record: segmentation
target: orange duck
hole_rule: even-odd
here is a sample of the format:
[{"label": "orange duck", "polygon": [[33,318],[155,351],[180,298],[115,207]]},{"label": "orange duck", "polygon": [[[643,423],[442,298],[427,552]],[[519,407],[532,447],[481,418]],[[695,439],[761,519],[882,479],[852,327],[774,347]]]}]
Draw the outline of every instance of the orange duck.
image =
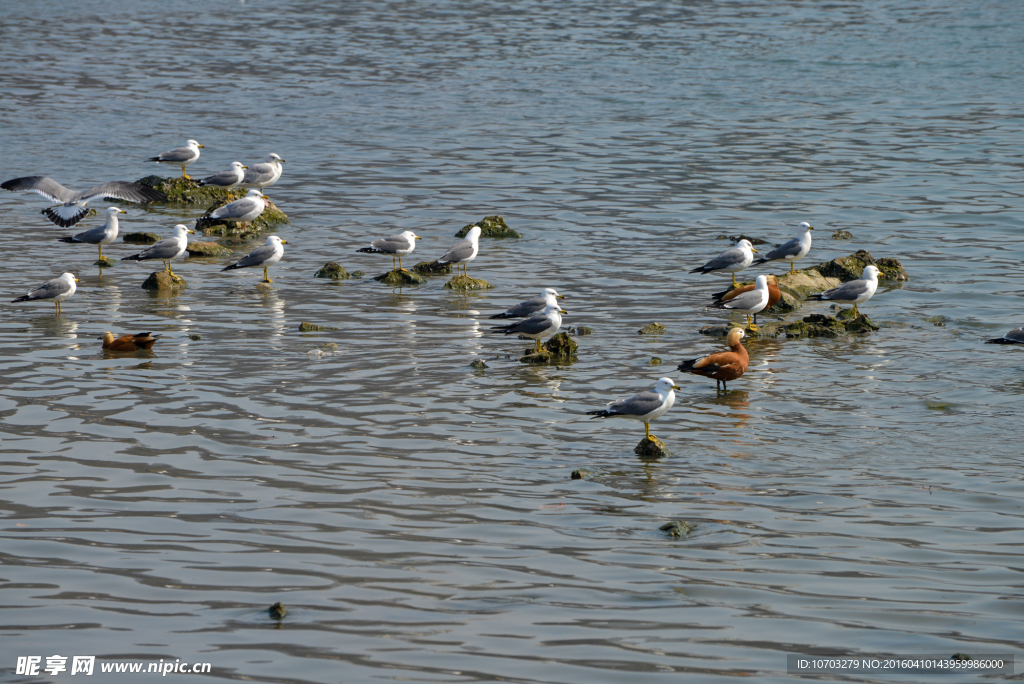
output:
[{"label": "orange duck", "polygon": [[[711,296],[714,298],[713,304],[717,304],[728,301],[744,293],[755,290],[755,283],[751,284],[716,293]],[[766,311],[776,305],[781,298],[781,292],[778,285],[777,277],[773,275],[767,275],[769,297],[768,303],[764,310]]]},{"label": "orange duck", "polygon": [[744,336],[744,331],[740,328],[733,328],[728,334],[726,341],[730,351],[711,354],[702,358],[685,361],[677,367],[681,371],[716,379],[716,391],[721,383],[722,389],[727,391],[727,382],[737,379],[743,375],[747,369],[749,361],[747,350],[743,347],[741,340]]},{"label": "orange duck", "polygon": [[151,349],[155,342],[159,339],[160,335],[153,335],[148,332],[131,335],[125,335],[114,339],[112,332],[104,332],[103,336],[99,339],[103,339],[103,349],[108,351],[119,352],[131,352]]}]

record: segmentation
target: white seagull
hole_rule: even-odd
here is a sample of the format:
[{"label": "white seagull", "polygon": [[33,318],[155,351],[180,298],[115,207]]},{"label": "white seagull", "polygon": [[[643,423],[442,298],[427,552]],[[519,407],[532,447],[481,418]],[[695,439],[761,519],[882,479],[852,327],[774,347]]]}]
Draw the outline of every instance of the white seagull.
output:
[{"label": "white seagull", "polygon": [[653,389],[639,393],[630,398],[609,402],[606,409],[595,411],[588,411],[586,415],[591,415],[595,418],[619,417],[642,421],[645,426],[646,439],[651,440],[655,439],[649,431],[649,423],[665,414],[673,405],[675,401],[674,391],[681,388],[670,378],[664,377],[659,379]]}]

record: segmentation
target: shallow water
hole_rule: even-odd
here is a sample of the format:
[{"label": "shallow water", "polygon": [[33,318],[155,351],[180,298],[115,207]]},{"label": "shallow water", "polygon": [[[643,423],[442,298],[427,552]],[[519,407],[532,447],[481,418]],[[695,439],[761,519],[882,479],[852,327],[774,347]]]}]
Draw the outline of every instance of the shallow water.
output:
[{"label": "shallow water", "polygon": [[[0,28],[0,126],[5,134],[4,178],[44,173],[73,188],[177,170],[141,161],[194,137],[207,147],[190,172],[196,178],[276,151],[289,161],[270,195],[293,221],[277,232],[289,242],[270,291],[257,291],[257,271],[220,273],[228,259],[186,260],[175,267],[190,286],[174,298],[154,297],[138,287],[152,268],[125,261],[97,276],[93,247],[58,244],[39,196],[0,193],[0,234],[7,301],[66,269],[78,273],[81,287],[56,320],[51,305],[6,304],[0,323],[0,500],[0,649],[2,681],[46,681],[13,675],[17,655],[97,655],[97,661],[209,661],[214,679],[286,682],[463,681],[570,682],[787,680],[786,653],[893,655],[1020,652],[1023,349],[980,344],[1022,323],[1021,173],[1022,169],[1021,4],[991,1],[972,7],[939,2],[836,4],[785,2],[650,4],[348,3],[332,11],[301,3],[30,3],[7,7]],[[729,317],[703,306],[724,279],[685,273],[728,246],[718,235],[748,234],[781,243],[804,219],[816,225],[810,264],[863,249],[902,260],[912,280],[885,284],[863,310],[884,327],[870,336],[750,342],[751,370],[722,395],[705,378],[677,376],[675,364],[721,346],[696,330]],[[484,293],[453,295],[440,279],[397,291],[366,278],[332,283],[311,277],[329,259],[374,276],[391,265],[385,257],[354,252],[374,237],[410,228],[425,237],[407,263],[438,257],[464,224],[501,213],[524,239],[484,242],[469,272],[495,285]],[[594,327],[570,367],[527,367],[516,360],[529,343],[488,335],[489,316],[549,285],[569,295],[565,325]],[[640,424],[589,420],[584,411],[648,387],[665,374],[682,385],[674,410],[651,426],[673,455],[650,463],[634,456]],[[151,355],[104,357],[95,338],[105,330],[163,334]],[[164,233],[201,211],[129,206],[120,228]],[[675,519],[697,524],[687,539],[669,540],[657,527]],[[264,610],[276,600],[291,611],[279,629]],[[915,675],[861,675],[847,681],[916,681]],[[302,320],[339,328],[322,334],[299,334]],[[306,352],[333,341],[339,352],[314,361]],[[665,336],[636,335],[650,321],[665,323]],[[106,251],[117,259],[138,250],[118,241]],[[829,239],[841,227],[855,239]]]}]

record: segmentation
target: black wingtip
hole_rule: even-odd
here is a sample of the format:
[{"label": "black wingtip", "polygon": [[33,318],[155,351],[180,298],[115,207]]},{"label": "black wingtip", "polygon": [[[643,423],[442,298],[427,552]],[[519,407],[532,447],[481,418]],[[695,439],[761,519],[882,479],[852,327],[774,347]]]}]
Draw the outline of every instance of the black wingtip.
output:
[{"label": "black wingtip", "polygon": [[501,313],[499,314],[493,315],[488,318],[493,319],[507,319],[512,318],[505,313]]},{"label": "black wingtip", "polygon": [[366,253],[378,253],[381,251],[375,248],[369,247],[367,248],[361,248],[356,250],[357,252]]},{"label": "black wingtip", "polygon": [[222,273],[223,271],[234,270],[240,268],[237,264],[232,264],[222,269]]},{"label": "black wingtip", "polygon": [[121,258],[120,260],[131,260],[140,261],[140,254],[135,254],[137,255],[133,255]]},{"label": "black wingtip", "polygon": [[1014,340],[1003,338],[996,338],[985,341],[986,344],[1024,344],[1024,343]]},{"label": "black wingtip", "polygon": [[606,408],[605,410],[589,411],[586,412],[586,415],[590,415],[594,417],[591,419],[613,417],[616,413],[608,411]]},{"label": "black wingtip", "polygon": [[87,212],[83,212],[69,219],[64,218],[52,210],[52,208],[48,208],[41,211],[41,213],[49,220],[60,227],[67,228],[74,226],[87,214]]},{"label": "black wingtip", "polygon": [[72,243],[76,240],[72,237],[60,237],[62,238],[57,238],[58,241],[65,243]]},{"label": "black wingtip", "polygon": [[689,273],[703,273],[705,272],[704,267],[701,267],[690,270]]},{"label": "black wingtip", "polygon": [[27,295],[25,295],[11,301],[13,302],[10,303],[15,303],[25,301],[27,301],[31,298]]}]

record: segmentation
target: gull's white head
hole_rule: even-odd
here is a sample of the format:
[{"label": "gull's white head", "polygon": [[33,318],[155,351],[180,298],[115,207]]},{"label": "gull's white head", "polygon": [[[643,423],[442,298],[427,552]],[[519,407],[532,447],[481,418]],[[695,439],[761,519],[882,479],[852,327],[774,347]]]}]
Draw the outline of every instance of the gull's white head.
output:
[{"label": "gull's white head", "polygon": [[235,161],[230,164],[230,168],[236,172],[243,169],[249,168],[238,161]]},{"label": "gull's white head", "polygon": [[748,250],[754,253],[757,253],[757,250],[753,248],[752,244],[749,240],[745,239],[741,239],[736,243],[736,247],[744,250]]},{"label": "gull's white head", "polygon": [[417,235],[412,231],[407,230],[402,232],[401,235],[411,242],[416,239],[421,239],[421,237]]},{"label": "gull's white head", "polygon": [[548,303],[545,308],[543,312],[546,315],[550,315],[554,313],[563,314],[567,314],[568,312],[560,307],[557,303]]},{"label": "gull's white head", "polygon": [[188,227],[183,224],[177,224],[174,228],[174,237],[180,239],[191,233],[194,234],[194,230],[189,229]]},{"label": "gull's white head", "polygon": [[267,237],[265,245],[276,245],[287,244],[287,240],[284,240],[275,235],[272,235]]},{"label": "gull's white head", "polygon": [[272,163],[276,162],[279,163],[285,163],[285,160],[275,153],[271,153],[267,155],[265,162]]},{"label": "gull's white head", "polygon": [[867,265],[864,269],[862,273],[862,278],[870,280],[876,280],[879,274],[880,274],[880,270],[876,266],[872,265]]},{"label": "gull's white head", "polygon": [[804,231],[806,231],[813,230],[813,226],[812,226],[807,222],[802,222],[797,226]]},{"label": "gull's white head", "polygon": [[481,234],[481,229],[478,225],[474,225],[467,234],[466,239],[472,241],[478,240]]},{"label": "gull's white head", "polygon": [[564,298],[564,296],[559,294],[554,288],[547,288],[542,291],[542,296],[549,299],[552,298]]},{"label": "gull's white head", "polygon": [[60,277],[60,279],[64,280],[71,284],[78,282],[78,280],[73,274],[69,272],[64,272]]},{"label": "gull's white head", "polygon": [[109,207],[105,210],[108,217],[115,217],[119,213],[123,213],[127,214],[126,211],[117,207]]},{"label": "gull's white head", "polygon": [[206,147],[200,144],[195,140],[191,139],[190,138],[187,142],[187,146],[189,147],[198,148],[204,148]]},{"label": "gull's white head", "polygon": [[755,290],[767,290],[768,286],[767,277],[763,275],[759,275],[755,280]]},{"label": "gull's white head", "polygon": [[259,189],[253,188],[248,191],[246,197],[258,197],[263,198],[264,196]]},{"label": "gull's white head", "polygon": [[662,395],[681,388],[670,378],[664,377],[658,380],[655,386],[654,390]]}]

